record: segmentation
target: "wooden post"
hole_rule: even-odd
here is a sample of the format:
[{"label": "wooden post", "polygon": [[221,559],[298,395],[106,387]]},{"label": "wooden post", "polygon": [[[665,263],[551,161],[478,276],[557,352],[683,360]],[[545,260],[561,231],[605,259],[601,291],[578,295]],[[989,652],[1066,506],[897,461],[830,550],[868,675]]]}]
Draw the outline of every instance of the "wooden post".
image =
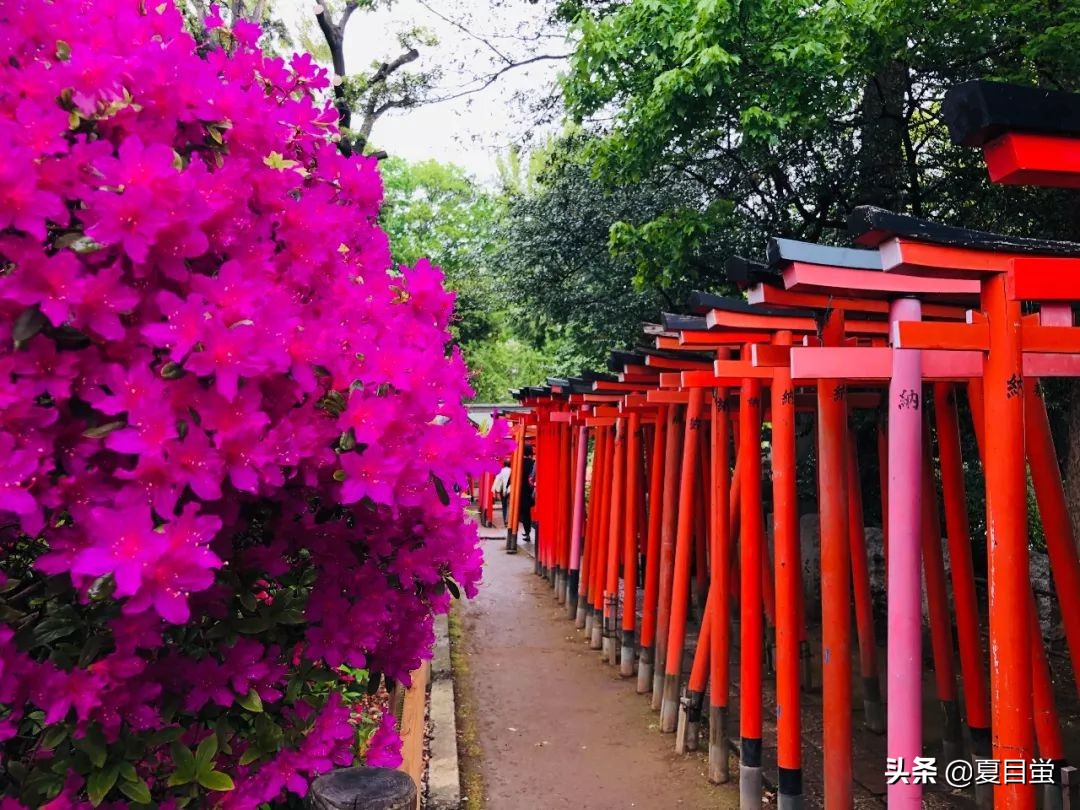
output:
[{"label": "wooden post", "polygon": [[942,733],[942,758],[948,763],[959,757],[961,741],[959,704],[957,700],[951,614],[949,609],[939,515],[930,458],[931,450],[928,422],[924,420],[922,478],[922,510],[923,518],[922,547],[923,565],[937,694],[943,712]]},{"label": "wooden post", "polygon": [[625,514],[623,560],[623,605],[620,662],[620,674],[625,677],[633,677],[635,666],[635,643],[638,547],[637,542],[637,523],[640,481],[641,434],[639,412],[634,411],[629,416],[626,442],[625,475]]},{"label": "wooden post", "polygon": [[711,496],[713,512],[712,526],[714,538],[712,550],[711,586],[713,590],[710,662],[710,696],[708,778],[711,782],[721,783],[729,781],[728,742],[728,725],[730,641],[730,583],[728,561],[731,555],[731,546],[729,492],[731,485],[729,465],[729,442],[730,424],[725,405],[725,388],[715,390],[711,405],[712,427],[712,453]]},{"label": "wooden post", "polygon": [[662,733],[671,733],[676,730],[678,715],[679,696],[686,626],[692,546],[694,483],[697,462],[696,454],[700,445],[699,436],[705,388],[690,389],[690,398],[687,410],[680,478],[678,520],[664,683],[660,727]]},{"label": "wooden post", "polygon": [[[980,637],[978,609],[963,472],[955,384],[939,383],[934,385],[934,405],[946,526],[957,628],[966,717],[972,744],[972,762],[990,757],[989,703]],[[989,807],[992,796],[989,789],[981,790],[976,787],[976,799],[980,807]]]},{"label": "wooden post", "polygon": [[644,694],[649,693],[652,687],[656,630],[656,617],[660,572],[660,533],[662,513],[661,505],[664,475],[664,461],[666,454],[666,441],[670,407],[665,405],[659,407],[653,439],[652,460],[649,472],[648,523],[645,571],[645,584],[638,670],[637,693]]},{"label": "wooden post", "polygon": [[[846,389],[842,380],[818,380],[818,420],[821,583],[822,605],[822,647],[825,778],[824,798],[827,806],[848,808],[852,805],[852,796],[851,627],[851,596],[847,498],[847,457],[845,447],[847,438]],[[834,310],[828,317],[823,331],[826,345],[840,345],[844,335],[842,313]]]},{"label": "wooden post", "polygon": [[569,619],[575,620],[579,607],[578,603],[583,542],[586,471],[588,451],[588,432],[584,426],[577,428],[575,477],[573,493],[573,509],[567,590],[567,614]]},{"label": "wooden post", "polygon": [[[990,669],[993,757],[998,760],[1014,759],[1031,760],[1034,748],[1034,736],[1028,611],[1029,563],[1027,546],[1023,376],[1018,334],[1020,326],[1020,304],[1007,299],[1005,275],[996,273],[982,280],[982,305],[988,322],[990,347],[984,366],[984,391],[988,544],[990,603]],[[1033,784],[995,784],[994,801],[995,810],[1034,810],[1035,792]]]},{"label": "wooden post", "polygon": [[676,531],[678,512],[677,506],[679,498],[678,485],[685,418],[682,408],[676,405],[670,408],[665,457],[661,531],[660,565],[653,688],[651,706],[654,711],[661,711],[662,705],[667,655],[668,635],[672,603]]},{"label": "wooden post", "polygon": [[761,379],[747,379],[742,383],[739,411],[740,442],[743,465],[742,472],[740,560],[740,807],[744,810],[760,809],[762,785],[762,647],[763,640],[762,585],[763,532],[761,512]]},{"label": "wooden post", "polygon": [[877,663],[876,639],[873,625],[872,604],[866,546],[866,542],[857,449],[853,430],[849,430],[847,451],[848,457],[848,519],[853,588],[865,721],[867,728],[878,734],[885,732],[885,721]]},{"label": "wooden post", "polygon": [[[795,395],[789,366],[782,366],[775,369],[771,391],[772,441],[772,471],[774,524],[776,619],[776,674],[778,794],[777,798],[779,810],[799,810],[802,802],[799,598],[801,561],[799,542],[798,505],[795,475]],[[792,333],[781,331],[773,340],[777,345],[791,346]]]},{"label": "wooden post", "polygon": [[626,441],[627,419],[620,419],[616,429],[610,502],[610,521],[607,538],[608,545],[604,591],[602,659],[612,665],[616,665],[618,652],[617,642],[618,634],[617,620],[618,606],[618,575],[623,543],[623,506],[625,501]]},{"label": "wooden post", "polygon": [[[887,651],[887,757],[899,761],[902,769],[908,769],[922,751],[921,652],[921,551],[922,384],[921,352],[893,347],[891,356],[892,372],[888,400],[888,505],[887,608],[890,621]],[[887,787],[888,803],[896,807],[917,810],[921,808],[922,785],[900,779]],[[890,323],[919,320],[921,316],[920,302],[914,299],[897,299],[890,308]]]}]

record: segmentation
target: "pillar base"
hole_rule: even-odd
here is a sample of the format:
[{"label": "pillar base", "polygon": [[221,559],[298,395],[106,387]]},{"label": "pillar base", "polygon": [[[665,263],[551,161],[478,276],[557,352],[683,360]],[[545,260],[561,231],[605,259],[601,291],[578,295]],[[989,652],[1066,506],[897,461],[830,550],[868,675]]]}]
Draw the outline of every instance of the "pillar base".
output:
[{"label": "pillar base", "polygon": [[675,754],[682,755],[686,754],[688,750],[687,743],[689,722],[688,721],[688,701],[685,697],[679,701],[678,716],[675,735]]},{"label": "pillar base", "polygon": [[652,649],[647,647],[642,647],[639,654],[637,669],[637,679],[636,692],[639,694],[646,694],[650,692],[653,678]]},{"label": "pillar base", "polygon": [[727,783],[730,779],[728,732],[728,711],[727,707],[710,706],[709,723],[708,779],[711,783],[718,784]]},{"label": "pillar base", "polygon": [[572,621],[574,620],[577,612],[578,606],[579,571],[575,570],[570,570],[567,576],[565,600],[567,607],[567,618]]},{"label": "pillar base", "polygon": [[[992,749],[991,734],[989,728],[968,727],[972,741],[972,755],[973,773],[979,773],[978,760],[988,760],[992,758]],[[992,810],[994,804],[993,797],[993,784],[988,783],[974,784],[975,804],[979,810]]]},{"label": "pillar base", "polygon": [[679,709],[679,679],[676,675],[665,674],[663,684],[663,695],[660,709],[661,713],[660,724],[661,733],[672,733],[676,731]]},{"label": "pillar base", "polygon": [[633,677],[635,673],[635,659],[633,641],[633,633],[624,631],[624,636],[621,647],[620,654],[620,675],[623,677]]},{"label": "pillar base", "polygon": [[958,701],[941,701],[944,718],[943,741],[943,758],[946,763],[954,761],[962,756],[961,715]]},{"label": "pillar base", "polygon": [[654,655],[654,661],[658,663],[654,667],[651,702],[651,709],[654,711],[660,711],[662,707],[662,703],[664,687],[664,676],[663,665],[665,658],[664,654],[658,648]]},{"label": "pillar base", "polygon": [[586,630],[587,624],[588,608],[584,599],[579,596],[578,603],[576,609],[576,614],[574,618],[575,626],[578,629]]},{"label": "pillar base", "polygon": [[609,636],[602,636],[601,656],[601,660],[608,663],[615,664],[614,639]]},{"label": "pillar base", "polygon": [[687,724],[685,745],[687,751],[695,751],[699,749],[700,726],[704,697],[704,693],[698,692],[688,692],[687,699]]},{"label": "pillar base", "polygon": [[590,649],[595,650],[601,650],[602,646],[602,620],[600,616],[593,616],[590,638]]},{"label": "pillar base", "polygon": [[740,803],[740,810],[760,810],[762,793],[762,767],[740,765],[739,785]]},{"label": "pillar base", "polygon": [[778,810],[802,810],[803,804],[802,769],[778,768],[778,785],[777,802]]},{"label": "pillar base", "polygon": [[1069,766],[1066,760],[1053,760],[1053,784],[1046,784],[1042,785],[1043,805],[1043,810],[1062,810],[1066,807],[1074,806],[1066,792],[1070,789],[1065,783],[1063,771]]}]

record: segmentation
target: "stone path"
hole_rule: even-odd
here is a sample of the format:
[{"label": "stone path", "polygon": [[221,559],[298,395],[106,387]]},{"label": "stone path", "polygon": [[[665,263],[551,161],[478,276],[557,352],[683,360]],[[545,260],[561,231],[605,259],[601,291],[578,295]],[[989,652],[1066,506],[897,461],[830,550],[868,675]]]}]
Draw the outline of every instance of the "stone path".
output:
[{"label": "stone path", "polygon": [[486,807],[490,810],[519,810],[523,808],[737,808],[737,787],[708,785],[703,756],[675,756],[672,735],[660,735],[646,698],[635,694],[633,684],[620,678],[614,668],[602,663],[553,598],[551,588],[533,573],[533,559],[527,552],[512,556],[504,554],[505,534],[500,530],[483,530],[486,560],[484,582],[476,599],[459,604],[464,626],[464,651],[468,656],[474,707],[483,754],[482,770],[487,790]]}]

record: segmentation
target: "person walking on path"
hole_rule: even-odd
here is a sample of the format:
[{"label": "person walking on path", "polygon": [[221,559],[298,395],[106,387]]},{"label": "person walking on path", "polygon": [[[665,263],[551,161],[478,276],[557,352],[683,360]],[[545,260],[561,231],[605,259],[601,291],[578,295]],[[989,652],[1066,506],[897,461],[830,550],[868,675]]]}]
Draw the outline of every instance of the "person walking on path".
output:
[{"label": "person walking on path", "polygon": [[501,469],[494,479],[492,486],[492,494],[500,500],[504,529],[507,525],[510,489],[511,462],[509,458],[505,458]]},{"label": "person walking on path", "polygon": [[[518,486],[519,508],[519,522],[524,529],[524,540],[529,542],[532,532],[532,519],[531,510],[533,505],[535,492],[534,487],[535,460],[532,446],[525,446],[523,453],[521,476],[518,482],[511,482],[511,486]],[[515,526],[513,532],[508,532],[508,540],[507,553],[517,554],[517,527]]]}]

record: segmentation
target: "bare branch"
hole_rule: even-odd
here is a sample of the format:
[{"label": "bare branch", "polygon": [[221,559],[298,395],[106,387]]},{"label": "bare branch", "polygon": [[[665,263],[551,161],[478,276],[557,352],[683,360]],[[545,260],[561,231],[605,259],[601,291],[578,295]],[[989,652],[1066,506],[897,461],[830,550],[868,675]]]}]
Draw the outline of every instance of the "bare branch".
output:
[{"label": "bare branch", "polygon": [[516,68],[543,61],[565,60],[572,54],[552,54],[550,55],[541,55],[509,64],[481,79],[475,80],[482,82],[479,86],[448,95],[425,100],[425,104],[433,104],[445,102],[480,92],[488,87],[504,74]]},{"label": "bare branch", "polygon": [[426,0],[417,0],[418,3],[440,19],[458,29],[464,33],[469,37],[479,42],[488,48],[506,64],[512,64],[512,60],[499,50],[493,44],[483,37],[477,34],[458,21],[444,15],[431,6]]}]

